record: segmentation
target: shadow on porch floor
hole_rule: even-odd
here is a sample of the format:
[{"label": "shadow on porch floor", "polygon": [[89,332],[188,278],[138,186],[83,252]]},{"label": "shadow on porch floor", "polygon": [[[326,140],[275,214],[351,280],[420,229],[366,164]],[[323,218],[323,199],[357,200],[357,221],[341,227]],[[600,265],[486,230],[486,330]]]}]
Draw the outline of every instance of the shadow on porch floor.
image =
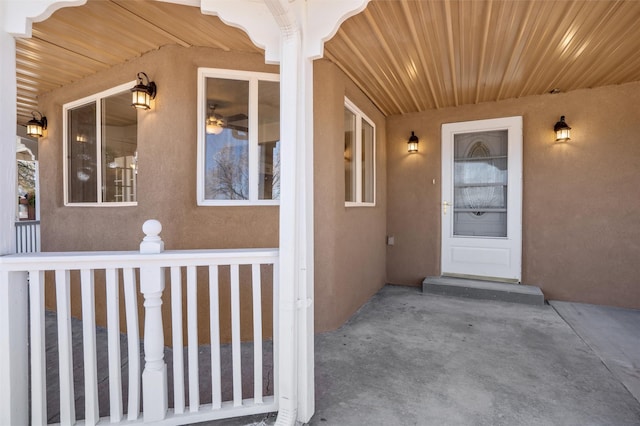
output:
[{"label": "shadow on porch floor", "polygon": [[[418,288],[386,286],[339,330],[316,336],[316,412],[309,425],[640,425],[640,404],[591,348],[587,338],[578,336],[550,305],[534,306],[421,294]],[[273,424],[275,417],[255,416],[238,419],[205,423],[212,426],[227,426],[257,424]],[[636,354],[640,353],[640,327],[635,326],[632,340]],[[640,325],[640,311],[633,311],[635,324]]]}]

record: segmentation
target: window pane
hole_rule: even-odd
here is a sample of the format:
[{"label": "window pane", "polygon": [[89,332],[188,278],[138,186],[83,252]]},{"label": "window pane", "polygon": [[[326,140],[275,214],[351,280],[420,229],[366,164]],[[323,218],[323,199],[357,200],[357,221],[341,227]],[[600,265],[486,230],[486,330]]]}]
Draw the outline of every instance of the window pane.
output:
[{"label": "window pane", "polygon": [[508,131],[504,130],[459,134],[454,135],[454,235],[459,236],[507,237],[507,217]]},{"label": "window pane", "polygon": [[280,198],[280,119],[280,107],[279,82],[274,82],[260,81],[258,86],[259,90],[258,99],[259,102],[258,107],[258,147],[259,162],[258,167],[259,171],[258,182],[258,198],[262,200],[276,200]]},{"label": "window pane", "polygon": [[68,147],[69,163],[68,174],[68,201],[72,203],[81,202],[97,202],[97,175],[96,142],[96,103],[91,103],[68,111]]},{"label": "window pane", "polygon": [[206,133],[205,152],[205,199],[212,200],[245,200],[249,198],[248,130],[248,116],[249,82],[245,81],[215,78],[206,78],[206,102],[207,116],[213,116],[220,123],[222,130]]},{"label": "window pane", "polygon": [[355,167],[356,143],[355,139],[356,133],[356,116],[349,109],[345,108],[344,114],[345,142],[344,154],[345,170],[345,201],[350,202],[356,202],[356,172]]},{"label": "window pane", "polygon": [[362,202],[372,203],[375,201],[374,197],[375,185],[374,166],[375,168],[374,147],[374,129],[369,123],[363,120],[362,123]]},{"label": "window pane", "polygon": [[137,152],[137,110],[131,107],[131,97],[130,90],[102,99],[102,121],[101,125],[102,139],[103,202],[136,202]]}]

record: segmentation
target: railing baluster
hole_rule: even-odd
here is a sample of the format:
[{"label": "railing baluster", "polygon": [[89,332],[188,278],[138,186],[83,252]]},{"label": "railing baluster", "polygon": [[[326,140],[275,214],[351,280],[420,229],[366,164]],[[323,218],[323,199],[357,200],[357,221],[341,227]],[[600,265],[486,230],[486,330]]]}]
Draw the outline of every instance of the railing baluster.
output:
[{"label": "railing baluster", "polygon": [[81,278],[82,319],[83,339],[84,367],[84,374],[85,420],[86,424],[95,425],[99,419],[99,408],[97,382],[96,326],[95,319],[95,295],[94,272],[92,269],[81,269]]},{"label": "railing baluster", "polygon": [[47,425],[46,368],[46,356],[44,302],[44,271],[29,271],[30,315],[30,346],[31,368],[31,404],[32,408],[31,421],[33,425]]},{"label": "railing baluster", "polygon": [[40,252],[40,221],[36,220],[37,221],[19,221],[15,222],[15,229],[16,251],[18,253],[23,253]]},{"label": "railing baluster", "polygon": [[70,300],[70,274],[68,270],[59,270],[55,270],[55,277],[57,312],[58,344],[59,366],[60,402],[60,423],[71,425],[75,423],[75,407],[73,373],[72,343]]},{"label": "railing baluster", "polygon": [[233,361],[232,365],[233,371],[233,406],[237,407],[242,405],[242,378],[241,355],[240,313],[239,277],[239,265],[235,264],[231,266],[231,303],[232,325],[232,357]]},{"label": "railing baluster", "polygon": [[110,422],[115,423],[120,422],[123,416],[122,393],[121,363],[120,346],[120,332],[119,309],[120,300],[119,295],[119,287],[118,270],[111,268],[105,271],[106,275],[107,320],[108,342],[109,390],[110,412]]},{"label": "railing baluster", "polygon": [[188,336],[188,351],[189,385],[189,404],[190,412],[199,412],[199,377],[198,354],[198,336],[197,313],[197,278],[196,273],[197,271],[195,266],[189,266],[187,269],[187,314]]},{"label": "railing baluster", "polygon": [[173,364],[174,402],[174,413],[179,414],[184,413],[185,406],[184,369],[184,359],[183,352],[184,348],[183,331],[182,306],[182,279],[180,267],[171,267],[171,301],[172,323]]},{"label": "railing baluster", "polygon": [[211,265],[209,268],[209,288],[210,310],[210,327],[211,349],[212,401],[212,409],[217,409],[221,408],[221,370],[220,347],[220,332],[219,309],[219,269],[217,265]]},{"label": "railing baluster", "polygon": [[260,264],[254,263],[252,266],[252,288],[253,298],[252,302],[253,308],[253,329],[254,351],[254,402],[257,404],[263,404],[263,388],[262,384],[263,378],[262,322],[261,285]]},{"label": "railing baluster", "polygon": [[127,330],[128,348],[128,405],[127,420],[136,420],[140,412],[140,396],[141,392],[140,387],[141,376],[140,357],[140,347],[137,296],[137,290],[135,272],[132,268],[124,268],[123,274],[125,301]]},{"label": "railing baluster", "polygon": [[[31,385],[29,418],[7,423],[47,424],[47,411],[53,411],[47,404],[46,376],[47,372],[44,290],[45,271],[53,271],[57,307],[58,361],[60,412],[60,423],[64,425],[76,423],[74,375],[83,373],[85,413],[83,424],[121,423],[125,421],[140,422],[144,402],[144,422],[190,423],[190,419],[204,421],[278,410],[278,381],[276,369],[274,397],[264,395],[265,370],[263,332],[262,265],[273,265],[274,295],[274,369],[278,368],[277,354],[278,294],[277,250],[193,251],[181,253],[175,252],[151,251],[152,246],[162,244],[155,225],[142,243],[140,254],[104,252],[69,254],[68,258],[59,254],[42,253],[35,258],[26,255],[0,257],[0,281],[7,288],[11,274],[24,275],[24,280],[14,280],[23,291],[25,308],[28,295],[31,308],[20,323],[24,325],[24,346],[27,351],[27,325],[30,329],[28,352],[20,358],[25,360],[24,377],[20,382],[24,384],[25,396],[21,398],[27,403],[26,386]],[[211,411],[202,411],[199,390],[199,375],[198,316],[198,289],[206,283],[198,281],[199,268],[208,267],[211,352]],[[99,420],[98,369],[100,355],[97,351],[95,269],[105,271],[107,346],[109,382],[109,418]],[[250,285],[253,310],[254,370],[252,404],[244,406],[242,374],[242,312],[241,295],[245,294],[242,286]],[[232,381],[223,383],[233,388],[233,401],[222,403],[222,394],[220,270],[221,266],[230,270],[230,300],[225,300],[222,309],[230,309]],[[170,267],[173,362],[173,413],[166,420],[167,400],[166,366],[163,355],[162,296]],[[71,277],[74,291],[79,290],[82,313],[82,343],[84,371],[73,372],[74,361],[82,363],[73,352],[74,344],[71,323]],[[141,324],[137,308],[142,295],[144,299],[145,356],[144,373],[141,367]],[[121,353],[121,313],[126,315],[128,360],[123,360]],[[128,390],[123,388],[122,362],[128,365]],[[188,347],[188,379],[185,373],[184,345]],[[122,402],[124,392],[128,392],[127,407]],[[31,233],[33,227],[24,226],[19,230]],[[124,296],[125,313],[119,308]],[[186,318],[187,340],[184,335],[185,322],[183,314]],[[182,297],[186,279],[186,300]],[[26,362],[31,366],[29,379]],[[22,247],[31,251],[36,246]],[[21,411],[28,414],[26,405]],[[11,363],[11,368],[21,368]]]}]

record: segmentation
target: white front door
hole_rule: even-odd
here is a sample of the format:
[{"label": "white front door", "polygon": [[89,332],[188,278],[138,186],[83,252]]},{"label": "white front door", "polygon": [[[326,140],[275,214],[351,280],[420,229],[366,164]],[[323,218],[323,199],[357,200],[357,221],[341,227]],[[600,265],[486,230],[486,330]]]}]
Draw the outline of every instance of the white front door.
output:
[{"label": "white front door", "polygon": [[521,282],[522,222],[522,116],[504,118],[444,124],[442,128],[442,250],[441,261],[442,275],[463,276]]}]

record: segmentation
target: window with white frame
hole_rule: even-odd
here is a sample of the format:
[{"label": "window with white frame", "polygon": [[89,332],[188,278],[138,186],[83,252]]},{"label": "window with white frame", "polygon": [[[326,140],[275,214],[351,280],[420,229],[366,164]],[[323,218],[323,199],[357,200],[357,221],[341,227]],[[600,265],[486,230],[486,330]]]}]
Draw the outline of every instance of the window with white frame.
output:
[{"label": "window with white frame", "polygon": [[369,118],[347,98],[345,98],[344,121],[344,151],[345,173],[345,206],[375,206],[376,157],[375,126]]},{"label": "window with white frame", "polygon": [[130,88],[136,82],[129,82],[111,89],[67,104],[63,105],[64,163],[65,205],[135,205],[137,201],[137,111],[131,107],[131,97]]},{"label": "window with white frame", "polygon": [[199,205],[277,205],[280,197],[280,109],[279,75],[275,74],[204,68],[198,68],[198,163],[197,193]]}]

